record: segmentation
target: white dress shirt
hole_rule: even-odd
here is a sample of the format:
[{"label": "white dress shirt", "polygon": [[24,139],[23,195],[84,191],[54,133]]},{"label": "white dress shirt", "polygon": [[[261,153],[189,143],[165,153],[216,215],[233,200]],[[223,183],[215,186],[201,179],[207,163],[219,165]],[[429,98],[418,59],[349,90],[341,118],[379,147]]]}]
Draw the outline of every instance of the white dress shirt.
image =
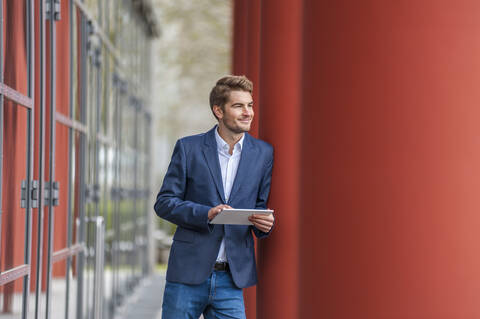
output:
[{"label": "white dress shirt", "polygon": [[[225,199],[225,203],[227,203],[230,196],[230,193],[235,179],[239,164],[245,135],[235,144],[233,150],[232,155],[229,154],[229,150],[230,146],[223,139],[218,132],[218,126],[215,130],[215,134],[217,145],[218,154],[221,171],[222,181],[224,191]],[[223,237],[217,258],[217,262],[227,262],[227,257],[225,247],[225,241]]]}]

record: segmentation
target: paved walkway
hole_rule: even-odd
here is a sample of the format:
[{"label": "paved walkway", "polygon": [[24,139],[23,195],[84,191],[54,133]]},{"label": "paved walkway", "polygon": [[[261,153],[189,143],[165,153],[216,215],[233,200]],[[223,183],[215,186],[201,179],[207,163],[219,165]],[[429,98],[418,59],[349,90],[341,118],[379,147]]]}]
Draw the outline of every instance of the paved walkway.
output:
[{"label": "paved walkway", "polygon": [[128,298],[123,306],[117,310],[115,319],[161,319],[161,309],[163,293],[165,282],[165,274],[159,273],[155,273],[148,277],[143,279],[139,285],[138,285],[132,295]]},{"label": "paved walkway", "polygon": [[[163,294],[165,283],[165,273],[155,273],[152,275],[142,280],[140,284],[135,289],[132,295],[126,300],[125,304],[116,311],[115,319],[161,319],[161,309],[163,298]],[[199,319],[204,319],[202,314]]]}]

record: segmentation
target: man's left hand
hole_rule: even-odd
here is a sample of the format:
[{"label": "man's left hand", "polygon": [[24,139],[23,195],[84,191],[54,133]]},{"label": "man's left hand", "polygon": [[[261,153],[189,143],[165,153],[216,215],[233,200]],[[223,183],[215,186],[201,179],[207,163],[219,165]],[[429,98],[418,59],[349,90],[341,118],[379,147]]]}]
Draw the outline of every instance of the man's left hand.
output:
[{"label": "man's left hand", "polygon": [[249,221],[258,229],[263,232],[268,233],[271,229],[273,226],[274,221],[274,217],[273,214],[263,215],[265,214],[254,214],[249,217]]}]

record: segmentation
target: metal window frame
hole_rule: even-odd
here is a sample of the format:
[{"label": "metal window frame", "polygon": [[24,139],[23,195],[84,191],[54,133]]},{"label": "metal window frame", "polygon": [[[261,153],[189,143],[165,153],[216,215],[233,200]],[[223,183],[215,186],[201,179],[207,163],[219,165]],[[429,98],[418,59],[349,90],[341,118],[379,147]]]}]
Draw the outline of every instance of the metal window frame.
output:
[{"label": "metal window frame", "polygon": [[[25,13],[26,27],[25,37],[27,56],[27,97],[4,83],[4,65],[3,61],[5,56],[4,37],[4,16],[3,3],[0,7],[0,160],[3,167],[4,115],[4,98],[6,97],[14,102],[14,107],[23,107],[27,108],[27,115],[26,166],[26,194],[31,194],[33,182],[34,126],[34,116],[33,99],[35,90],[34,87],[34,50],[35,46],[34,31],[34,0],[25,1],[26,7]],[[28,314],[29,299],[29,289],[31,274],[31,266],[32,206],[33,202],[30,196],[26,196],[25,219],[24,264],[8,269],[0,274],[0,285],[2,286],[19,279],[23,278],[22,301],[22,318],[26,318]],[[3,190],[3,168],[0,169],[0,206],[3,202],[3,198],[2,194]],[[0,207],[0,237],[2,230],[2,213]]]},{"label": "metal window frame", "polygon": [[125,94],[125,83],[119,79],[117,74],[113,73],[113,80],[115,91],[115,114],[114,118],[115,124],[115,134],[117,141],[115,149],[114,182],[114,213],[113,217],[114,233],[112,252],[112,263],[113,277],[112,294],[113,310],[122,303],[123,295],[120,284],[120,277],[119,272],[120,266],[120,251],[119,247],[120,239],[120,228],[121,224],[120,203],[124,196],[124,193],[122,187],[122,176],[121,171],[122,159],[121,154],[123,137],[122,139],[121,121],[123,113],[122,110],[121,101]]},{"label": "metal window frame", "polygon": [[46,45],[46,15],[45,1],[39,1],[39,10],[40,14],[39,21],[39,37],[40,41],[39,45],[40,49],[40,68],[39,98],[40,102],[39,109],[40,126],[39,131],[39,177],[40,199],[38,211],[37,234],[36,282],[35,289],[35,304],[34,317],[35,319],[39,318],[40,303],[40,299],[43,275],[42,276],[43,258],[44,218],[44,188],[45,172],[44,168],[45,154],[45,103],[46,69],[45,65]]},{"label": "metal window frame", "polygon": [[[30,276],[31,250],[32,201],[29,196],[27,198],[25,225],[26,230],[25,234],[24,265],[16,268],[24,268],[23,281],[22,318],[27,318],[29,302],[28,304]],[[28,99],[33,102],[34,90],[34,36],[33,21],[34,5],[33,0],[25,2],[27,6],[26,15],[27,24],[26,33],[27,55]],[[33,181],[33,175],[34,129],[34,112],[33,103],[30,106],[22,105],[28,108],[27,123],[27,160],[26,158],[27,172],[26,177],[27,181]],[[32,182],[27,182],[27,194],[30,194]],[[20,99],[18,102],[14,100],[16,102],[27,103],[27,99]],[[19,270],[18,275],[23,274]],[[12,279],[15,277],[12,273]],[[16,92],[20,96],[20,92]],[[2,46],[2,53],[4,49]]]},{"label": "metal window frame", "polygon": [[[1,242],[2,219],[3,214],[2,210],[3,204],[3,191],[2,187],[3,183],[3,151],[4,129],[4,94],[0,94],[0,162],[0,209],[0,240]],[[4,59],[4,19],[3,0],[0,9],[0,82],[3,86],[4,78],[4,67],[3,63]]]},{"label": "metal window frame", "polygon": [[[75,38],[73,34],[76,30],[71,22],[69,27],[70,37],[70,83],[69,117],[56,110],[56,99],[51,99],[50,107],[51,111],[50,144],[50,181],[54,180],[55,172],[56,123],[62,124],[68,128],[68,150],[69,154],[68,177],[68,188],[67,229],[67,240],[66,247],[53,252],[54,230],[54,206],[49,202],[49,225],[47,273],[47,298],[46,317],[49,318],[51,313],[51,288],[53,264],[66,259],[65,283],[66,287],[65,304],[65,317],[68,318],[70,305],[70,273],[72,265],[72,258],[78,255],[77,262],[80,266],[84,260],[86,247],[85,238],[85,194],[86,154],[86,141],[89,137],[88,124],[86,120],[88,112],[85,99],[88,92],[86,81],[87,54],[86,50],[88,37],[86,22],[82,14],[80,22],[76,27],[80,27],[80,56],[76,61],[82,66],[78,85],[82,88],[79,93],[80,103],[80,121],[75,121],[73,88],[75,69],[76,65],[73,65],[74,45]],[[73,245],[74,211],[72,204],[71,188],[73,187],[72,172],[75,169],[72,164],[73,144],[74,135],[79,133],[80,150],[78,158],[80,171],[75,177],[79,182],[80,199],[79,204],[79,229],[77,242]],[[50,57],[51,91],[51,96],[55,98],[56,70],[56,41],[51,41]],[[77,276],[77,315],[81,316],[83,305],[83,291],[84,277],[83,270],[79,266]],[[50,38],[55,40],[55,23],[50,17]],[[70,0],[69,5],[69,16],[73,17],[75,9],[74,1]]]},{"label": "metal window frame", "polygon": [[[142,78],[140,74],[142,61],[139,55],[128,52],[128,71],[119,53],[107,36],[110,26],[110,17],[103,16],[103,5],[99,2],[100,19],[95,21],[81,0],[69,0],[69,14],[72,19],[78,8],[81,13],[77,25],[80,29],[80,39],[73,37],[74,25],[70,23],[70,112],[69,117],[56,111],[56,15],[46,15],[47,4],[53,9],[58,0],[40,0],[39,5],[40,19],[39,30],[40,66],[39,103],[36,107],[39,113],[39,182],[39,199],[37,235],[35,318],[40,317],[43,270],[43,258],[47,253],[46,302],[45,317],[50,318],[52,314],[51,299],[53,264],[66,259],[66,276],[65,317],[69,317],[70,272],[74,256],[77,256],[77,318],[84,317],[85,250],[87,236],[85,199],[87,156],[87,138],[95,142],[95,148],[93,156],[95,173],[99,168],[99,145],[109,146],[115,154],[114,163],[105,162],[105,188],[107,184],[107,174],[113,175],[112,191],[114,240],[112,247],[112,266],[113,272],[112,303],[118,306],[117,295],[126,293],[126,288],[135,285],[145,271],[138,271],[145,256],[139,249],[144,247],[136,240],[145,234],[143,227],[147,224],[142,216],[144,212],[136,212],[141,200],[138,195],[141,187],[138,174],[139,154],[135,153],[132,159],[124,157],[129,145],[123,145],[121,123],[124,114],[123,110],[128,107],[126,81],[116,88],[115,81],[107,81],[113,71],[123,77],[133,71],[133,76],[128,84],[129,90],[144,95],[145,91],[138,83]],[[4,47],[3,43],[4,7],[0,5],[0,159],[3,163],[4,125],[4,102],[6,98],[14,102],[16,107],[24,107],[27,111],[27,126],[26,191],[29,195],[32,190],[35,125],[34,109],[35,61],[35,13],[34,0],[26,0],[26,33],[28,94],[22,94],[4,83]],[[55,208],[52,204],[52,197],[45,199],[45,186],[53,181],[55,176],[56,123],[68,126],[68,147],[69,151],[68,180],[67,236],[67,246],[53,252]],[[32,245],[32,216],[33,200],[27,196],[26,203],[24,263],[0,273],[0,286],[23,277],[22,308],[22,318],[26,318],[28,314]],[[104,65],[96,67],[95,112],[89,114],[87,106],[89,94],[86,82],[90,64],[87,53],[89,24],[101,42],[100,50],[108,52],[109,56]],[[72,203],[72,166],[73,140],[76,133],[80,135],[78,177],[80,186],[78,238],[73,244],[74,217]],[[135,44],[137,48],[141,41],[138,27],[134,25],[122,38],[122,46],[131,50],[130,45]],[[128,239],[133,245],[133,251],[121,252],[119,248],[120,240],[120,230],[132,224],[133,231]],[[76,120],[74,112],[73,87],[76,64],[81,64],[78,86],[80,120]],[[135,106],[133,148],[138,153],[141,109]],[[105,111],[114,113],[113,120],[107,115],[104,132],[100,126],[100,112],[103,93],[105,93]],[[103,298],[101,287],[95,286],[94,315],[99,317]],[[49,168],[48,181],[45,181],[46,140],[46,129],[50,129]],[[46,84],[50,82],[50,128],[46,127],[46,115],[47,107],[45,99]],[[123,198],[128,200],[133,209],[127,217],[120,214],[120,202]],[[130,264],[132,268],[131,276],[120,283],[119,272],[121,267]],[[47,251],[43,247],[45,206],[48,206]],[[74,66],[73,61],[74,38],[78,44],[80,54]],[[50,36],[50,56],[46,56],[46,31]],[[2,183],[3,165],[0,165],[0,203],[2,203]],[[50,78],[46,79],[46,58],[50,61]],[[96,260],[96,279],[100,276],[101,264]],[[97,202],[93,213],[94,217],[100,216]],[[95,127],[90,128],[89,115],[94,118]],[[128,162],[134,172],[128,172],[125,166]],[[94,173],[94,185],[101,182]],[[130,14],[127,7],[122,4],[122,10]],[[107,2],[104,10],[109,10],[111,2]],[[2,218],[0,204],[0,236]],[[124,181],[129,181],[128,187],[123,187]],[[95,245],[101,248],[101,243],[96,240]],[[110,69],[110,56],[114,67]],[[111,91],[114,100],[108,99]],[[144,177],[150,177],[146,169]],[[108,136],[116,131],[119,135]],[[138,259],[135,254],[142,254]],[[106,201],[107,195],[101,197]],[[109,173],[107,166],[111,166]]]},{"label": "metal window frame", "polygon": [[[86,125],[87,121],[86,94],[87,94],[86,81],[86,76],[87,54],[86,50],[87,46],[87,20],[84,14],[80,14],[80,21],[76,22],[80,29],[81,38],[76,40],[80,42],[80,57],[77,57],[77,63],[81,64],[79,84],[81,89],[79,93],[80,115],[80,120],[82,124]],[[86,157],[84,154],[83,159],[79,165],[80,171],[80,195],[79,212],[78,241],[84,243],[86,235],[85,210],[85,184],[86,174],[85,170],[86,166]],[[78,256],[77,261],[77,266],[78,272],[77,276],[78,280],[77,289],[77,318],[83,318],[84,277],[85,259],[85,252],[81,252]],[[80,153],[86,154],[87,146],[86,147],[87,137],[83,135],[80,141]],[[72,7],[78,7],[77,1],[71,0]],[[71,44],[73,41],[73,37],[71,37]]]}]

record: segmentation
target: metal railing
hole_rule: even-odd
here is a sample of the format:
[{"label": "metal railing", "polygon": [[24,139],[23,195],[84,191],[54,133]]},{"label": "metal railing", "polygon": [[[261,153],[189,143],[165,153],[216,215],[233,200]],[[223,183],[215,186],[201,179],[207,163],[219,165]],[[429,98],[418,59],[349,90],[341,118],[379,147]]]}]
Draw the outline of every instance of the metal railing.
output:
[{"label": "metal railing", "polygon": [[104,299],[103,301],[104,281],[104,257],[105,235],[105,227],[104,218],[100,216],[89,218],[88,217],[87,222],[93,223],[95,227],[95,249],[94,247],[95,265],[94,285],[93,292],[94,292],[93,299],[93,307],[94,319],[98,319],[102,318]]}]

